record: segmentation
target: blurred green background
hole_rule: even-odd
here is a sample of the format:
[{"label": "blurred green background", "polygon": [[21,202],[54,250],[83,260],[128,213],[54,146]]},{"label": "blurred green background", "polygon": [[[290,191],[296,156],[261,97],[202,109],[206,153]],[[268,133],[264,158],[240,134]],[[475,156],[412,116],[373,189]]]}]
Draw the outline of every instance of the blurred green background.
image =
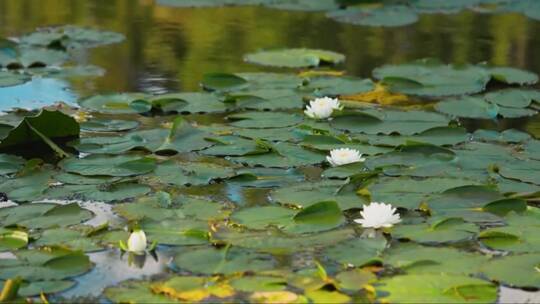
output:
[{"label": "blurred green background", "polygon": [[98,48],[76,56],[79,61],[96,64],[108,70],[105,77],[74,84],[76,90],[87,95],[93,92],[139,90],[151,92],[170,90],[195,90],[203,73],[215,71],[232,72],[262,69],[242,62],[242,55],[262,48],[293,47],[321,48],[342,52],[348,57],[342,68],[351,74],[367,77],[373,68],[384,63],[397,63],[424,57],[434,57],[446,62],[471,63],[486,61],[493,64],[519,67],[540,73],[540,36],[540,23],[519,14],[483,14],[467,11],[453,15],[422,15],[419,22],[409,26],[393,28],[374,28],[338,23],[325,17],[324,13],[292,12],[253,7],[197,8],[177,8],[158,6],[153,0],[1,0],[0,5],[0,36],[14,36],[33,31],[36,27],[69,24],[97,27],[126,34],[127,39],[124,43]]}]

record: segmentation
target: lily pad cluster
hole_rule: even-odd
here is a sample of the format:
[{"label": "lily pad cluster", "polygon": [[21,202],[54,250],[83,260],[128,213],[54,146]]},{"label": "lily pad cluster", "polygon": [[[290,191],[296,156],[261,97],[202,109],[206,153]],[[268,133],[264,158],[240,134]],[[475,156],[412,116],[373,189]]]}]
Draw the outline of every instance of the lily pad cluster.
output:
[{"label": "lily pad cluster", "polygon": [[73,61],[73,55],[78,50],[120,42],[124,39],[123,35],[118,33],[68,25],[59,27],[42,28],[23,36],[14,38],[7,43],[2,43],[0,50],[0,87],[19,85],[31,80],[33,75],[54,77],[77,76],[101,76],[105,71],[95,66],[79,65]]},{"label": "lily pad cluster", "polygon": [[339,22],[363,26],[380,27],[397,27],[410,25],[416,23],[422,14],[456,14],[462,11],[467,10],[498,14],[503,13],[520,13],[531,19],[540,20],[540,4],[534,0],[457,0],[453,1],[437,0],[421,0],[387,1],[380,0],[372,1],[363,1],[323,0],[316,1],[306,0],[158,0],[158,4],[162,5],[182,8],[187,7],[245,6],[260,6],[272,9],[294,10],[310,12],[326,12],[327,17]]},{"label": "lily pad cluster", "polygon": [[[383,67],[373,71],[378,84],[370,79],[322,74],[266,73],[206,74],[198,92],[174,92],[162,95],[124,93],[90,96],[79,101],[84,122],[76,122],[70,109],[12,112],[0,117],[0,192],[11,203],[0,210],[0,251],[12,253],[15,258],[0,258],[2,284],[9,287],[18,276],[22,281],[19,296],[57,293],[74,285],[73,277],[92,269],[88,254],[109,249],[124,264],[118,245],[127,241],[130,229],[141,229],[158,252],[166,250],[171,257],[167,272],[149,280],[130,280],[105,289],[102,296],[113,302],[202,302],[231,301],[296,303],[301,302],[405,302],[426,300],[444,302],[496,302],[499,285],[521,288],[540,288],[538,273],[540,250],[535,231],[540,224],[537,203],[540,186],[539,140],[520,130],[468,130],[460,126],[461,118],[507,118],[520,111],[537,115],[538,91],[524,87],[538,81],[535,74],[521,70],[473,65],[459,67],[424,61]],[[366,230],[355,222],[364,206],[371,202],[387,202],[398,209],[402,222],[389,229]],[[344,106],[329,119],[311,119],[302,112],[307,102],[319,96],[338,97]],[[416,109],[356,101],[358,96],[378,90],[420,100]],[[366,160],[335,167],[326,162],[328,152],[340,148],[357,149]],[[109,221],[100,220],[96,210],[89,210],[82,201],[98,202],[110,207]],[[502,89],[485,91],[489,81],[498,81]],[[304,60],[301,51],[285,61]],[[476,108],[485,103],[487,115]],[[456,95],[447,101],[439,98]]]}]

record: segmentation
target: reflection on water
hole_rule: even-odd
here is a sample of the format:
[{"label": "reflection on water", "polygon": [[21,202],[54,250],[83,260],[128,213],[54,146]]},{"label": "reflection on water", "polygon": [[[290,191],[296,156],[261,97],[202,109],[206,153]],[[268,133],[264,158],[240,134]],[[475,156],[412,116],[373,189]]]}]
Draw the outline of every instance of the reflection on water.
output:
[{"label": "reflection on water", "polygon": [[540,291],[530,292],[522,290],[509,288],[504,286],[500,286],[499,298],[498,303],[540,303]]},{"label": "reflection on water", "polygon": [[77,97],[69,88],[69,83],[63,80],[50,78],[35,77],[30,81],[20,85],[0,88],[0,112],[10,110],[14,108],[34,109],[50,105],[60,101],[68,104],[75,105],[76,103]]},{"label": "reflection on water", "polygon": [[96,265],[89,273],[75,278],[78,284],[60,295],[64,297],[80,297],[97,296],[101,294],[105,287],[115,285],[123,281],[133,279],[143,279],[154,275],[166,273],[167,265],[171,260],[173,255],[168,248],[160,247],[156,251],[156,259],[149,254],[138,256],[131,255],[127,253],[122,255],[119,250],[109,250],[92,253],[88,253],[91,261]]},{"label": "reflection on water", "polygon": [[126,34],[127,40],[122,43],[90,50],[80,60],[106,68],[107,73],[104,77],[74,82],[73,87],[84,95],[96,92],[141,90],[149,92],[162,92],[174,90],[196,90],[203,73],[215,71],[232,72],[264,69],[243,63],[242,55],[263,48],[288,47],[307,47],[334,50],[344,53],[347,57],[346,63],[340,67],[355,75],[368,77],[374,67],[387,63],[398,63],[425,57],[435,57],[447,62],[464,63],[488,62],[493,64],[514,66],[540,72],[540,36],[533,34],[540,31],[540,23],[519,14],[479,14],[469,11],[451,15],[423,14],[417,24],[396,28],[377,28],[338,23],[325,17],[323,13],[295,12],[267,9],[259,7],[236,7],[195,9],[158,6],[151,0],[120,0],[98,1],[74,0],[44,0],[44,6],[38,5],[32,0],[1,0],[0,5],[0,35],[13,36],[32,31],[36,27],[51,25],[72,24],[98,27]]}]

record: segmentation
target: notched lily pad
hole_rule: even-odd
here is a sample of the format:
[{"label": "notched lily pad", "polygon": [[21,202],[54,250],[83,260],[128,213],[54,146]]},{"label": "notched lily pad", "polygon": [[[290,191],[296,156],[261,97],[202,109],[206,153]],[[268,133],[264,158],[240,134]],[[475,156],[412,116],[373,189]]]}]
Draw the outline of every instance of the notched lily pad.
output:
[{"label": "notched lily pad", "polygon": [[261,51],[249,54],[245,56],[245,60],[248,62],[264,65],[271,66],[295,68],[308,67],[315,67],[324,64],[335,64],[343,62],[345,60],[345,56],[336,52],[312,49],[279,49],[277,50],[273,50]]}]

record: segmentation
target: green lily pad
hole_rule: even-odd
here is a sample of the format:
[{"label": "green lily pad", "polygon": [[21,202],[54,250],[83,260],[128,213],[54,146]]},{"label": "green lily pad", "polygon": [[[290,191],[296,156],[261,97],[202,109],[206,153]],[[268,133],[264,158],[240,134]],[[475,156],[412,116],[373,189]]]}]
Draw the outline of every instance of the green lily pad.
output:
[{"label": "green lily pad", "polygon": [[268,168],[244,168],[236,171],[237,175],[235,177],[228,179],[227,183],[230,185],[239,185],[243,187],[270,188],[280,187],[304,181],[304,175],[300,170],[292,168],[290,169]]},{"label": "green lily pad", "polygon": [[103,45],[121,42],[124,38],[123,34],[107,31],[103,31],[95,29],[79,27],[71,25],[65,25],[67,26],[42,28],[32,33],[26,35],[19,38],[21,44],[63,49],[84,48],[88,48]]},{"label": "green lily pad", "polygon": [[184,93],[170,93],[161,95],[157,95],[149,99],[150,104],[154,110],[158,110],[164,113],[218,113],[228,111],[228,106],[221,100],[219,96],[211,93],[197,92],[186,92]]},{"label": "green lily pad", "polygon": [[247,113],[236,114],[228,116],[228,119],[233,121],[231,125],[242,128],[279,128],[292,126],[302,122],[302,117],[297,115],[290,114],[281,112],[245,112]]},{"label": "green lily pad", "polygon": [[18,172],[19,170],[23,168],[25,161],[23,158],[14,155],[4,154],[0,154],[0,175],[6,175]]},{"label": "green lily pad", "polygon": [[63,140],[79,136],[80,129],[78,123],[71,117],[59,111],[55,111],[41,110],[36,116],[28,116],[21,120],[4,138],[0,139],[0,151],[26,144],[31,144],[42,143],[48,146],[59,155],[64,157],[68,154],[58,146],[59,140]]},{"label": "green lily pad", "polygon": [[423,132],[436,127],[445,127],[449,124],[449,119],[442,115],[436,113],[420,111],[397,111],[389,110],[383,111],[371,110],[367,110],[363,112],[351,112],[337,117],[332,120],[331,125],[338,129],[369,134],[387,134],[398,133],[402,135],[411,135]]},{"label": "green lily pad", "polygon": [[226,247],[221,249],[209,248],[198,249],[181,253],[174,258],[173,263],[176,267],[196,273],[207,274],[226,274],[239,273],[249,271],[259,271],[272,269],[275,267],[275,263],[271,256],[233,247],[231,248]]},{"label": "green lily pad", "polygon": [[295,68],[308,67],[314,67],[323,64],[334,64],[343,62],[346,59],[344,55],[331,51],[311,49],[279,49],[275,50],[261,51],[249,54],[245,56],[245,60],[248,62],[264,65],[271,66]]},{"label": "green lily pad", "polygon": [[480,265],[487,261],[488,257],[480,254],[462,251],[452,248],[422,246],[414,243],[399,243],[387,250],[383,257],[385,262],[404,271],[408,274],[420,274],[424,273],[441,274],[472,275],[479,273]]},{"label": "green lily pad", "polygon": [[510,213],[505,219],[507,226],[492,228],[483,231],[478,235],[478,239],[487,247],[498,250],[503,250],[521,253],[533,253],[538,252],[538,246],[540,243],[540,239],[534,231],[540,226],[540,214],[536,208],[533,208],[522,214]]},{"label": "green lily pad", "polygon": [[167,304],[171,303],[171,298],[168,297],[162,294],[154,293],[151,288],[151,282],[144,282],[126,281],[118,286],[112,287],[107,287],[104,291],[104,295],[113,302],[120,303],[134,302],[135,303],[156,303]]},{"label": "green lily pad", "polygon": [[259,251],[280,254],[288,254],[298,252],[304,252],[307,250],[313,251],[325,248],[341,241],[352,239],[356,236],[353,229],[338,229],[311,234],[291,235],[282,234],[282,232],[268,231],[246,232],[230,231],[217,233],[214,237],[219,240],[225,241],[235,246],[254,249]]},{"label": "green lily pad", "polygon": [[387,245],[385,238],[358,238],[353,240],[348,240],[338,244],[325,250],[325,254],[331,259],[335,260],[341,264],[359,266],[365,266],[380,261],[380,255]]},{"label": "green lily pad", "polygon": [[66,280],[53,280],[49,281],[39,281],[31,282],[27,284],[23,284],[19,290],[18,294],[21,296],[26,297],[38,296],[42,294],[52,294],[60,292],[68,289],[74,286],[76,283],[72,281]]},{"label": "green lily pad", "polygon": [[330,77],[318,77],[310,79],[307,85],[302,88],[308,90],[313,90],[313,93],[317,96],[327,96],[350,95],[364,93],[373,90],[374,85],[371,79],[364,79],[353,77]]},{"label": "green lily pad", "polygon": [[[491,187],[480,185],[463,185],[448,189],[439,194],[434,196],[427,201],[430,211],[434,216],[455,217],[460,217],[470,222],[497,222],[501,220],[498,216],[485,212],[483,208],[493,202],[499,202],[504,199],[503,195]],[[498,209],[494,204],[490,207],[499,211],[501,206]],[[523,205],[518,203],[515,207],[523,207]]]},{"label": "green lily pad", "polygon": [[482,266],[482,272],[491,280],[514,286],[521,287],[538,288],[540,285],[540,275],[537,269],[540,262],[540,255],[536,253],[534,254],[512,255],[493,259]]},{"label": "green lily pad", "polygon": [[336,181],[329,180],[313,183],[304,183],[281,188],[271,192],[271,199],[285,205],[307,207],[321,201],[336,201],[341,209],[344,210],[355,208],[361,208],[365,202],[362,198],[353,193],[346,191],[340,191],[340,188],[344,186],[344,181]]},{"label": "green lily pad", "polygon": [[204,222],[187,219],[168,219],[166,220],[157,221],[145,220],[141,222],[141,227],[145,232],[149,241],[167,245],[199,245],[208,243],[208,224]]},{"label": "green lily pad", "polygon": [[26,281],[37,281],[60,280],[76,276],[84,273],[90,270],[93,266],[88,257],[81,252],[53,248],[48,251],[38,249],[19,251],[17,252],[19,263],[9,267],[4,267],[0,275],[0,279],[7,279],[19,276]]},{"label": "green lily pad", "polygon": [[5,193],[10,200],[17,201],[29,201],[39,199],[47,189],[52,175],[52,171],[49,166],[37,166],[33,168],[25,168],[18,176],[7,179],[0,179],[0,186],[1,192]]},{"label": "green lily pad", "polygon": [[500,166],[498,173],[502,176],[506,178],[512,179],[535,184],[540,186],[540,177],[537,173],[540,168],[540,161],[532,160],[526,161],[515,161],[506,163]]},{"label": "green lily pad", "polygon": [[459,218],[445,218],[443,219],[433,220],[426,223],[418,224],[405,224],[395,227],[392,231],[392,236],[399,238],[407,239],[422,243],[440,243],[455,242],[470,239],[480,230],[475,224],[468,223]]},{"label": "green lily pad", "polygon": [[526,116],[531,116],[537,113],[535,110],[501,106],[487,101],[483,98],[466,96],[459,99],[455,99],[443,101],[436,104],[435,107],[437,111],[453,116],[470,118],[487,119],[494,119],[499,115],[506,118],[514,118]]},{"label": "green lily pad", "polygon": [[290,224],[294,215],[296,212],[293,210],[288,208],[277,206],[262,206],[260,207],[253,207],[240,210],[234,213],[231,217],[232,220],[237,223],[252,229],[264,229],[271,225],[281,227]]},{"label": "green lily pad", "polygon": [[386,65],[375,69],[373,72],[374,77],[386,83],[392,91],[415,95],[437,97],[442,96],[459,95],[476,93],[484,90],[490,76],[483,68],[474,66],[457,67],[424,60],[406,64],[396,65]]},{"label": "green lily pad", "polygon": [[526,85],[530,85],[534,84],[538,82],[538,75],[532,72],[510,67],[495,67],[487,70],[492,76],[496,80],[509,84]]},{"label": "green lily pad", "polygon": [[398,178],[380,178],[366,188],[371,195],[371,201],[386,202],[399,207],[411,209],[417,208],[421,203],[425,201],[431,196],[449,189],[461,186],[470,185],[472,181],[463,179],[447,178],[440,178],[416,179],[405,177]]},{"label": "green lily pad", "polygon": [[264,110],[277,110],[300,109],[304,106],[303,97],[298,91],[291,89],[262,88],[262,89],[236,91],[227,94],[225,101],[230,108],[235,109]]},{"label": "green lily pad", "polygon": [[406,6],[396,5],[385,5],[377,7],[354,7],[343,10],[335,11],[327,13],[327,16],[339,22],[365,26],[380,27],[396,27],[408,25],[417,22],[418,16],[415,11]]},{"label": "green lily pad", "polygon": [[80,124],[81,129],[85,131],[98,132],[114,132],[131,130],[136,128],[139,126],[139,122],[135,121],[125,120],[120,120],[98,119],[92,119],[92,120],[84,122]]},{"label": "green lily pad", "polygon": [[229,178],[235,176],[236,174],[233,168],[220,165],[202,162],[198,163],[193,162],[191,163],[180,163],[170,160],[158,165],[152,177],[148,177],[151,179],[155,178],[156,182],[178,185],[205,185],[210,183],[215,180]]},{"label": "green lily pad", "polygon": [[129,114],[142,113],[150,111],[152,107],[150,103],[144,100],[145,96],[144,94],[136,93],[123,93],[121,94],[98,95],[83,99],[79,101],[79,105],[84,108],[95,111],[108,114]]},{"label": "green lily pad", "polygon": [[45,196],[51,198],[70,199],[87,200],[105,202],[118,201],[135,197],[149,193],[152,189],[148,186],[129,181],[119,181],[117,182],[105,183],[97,185],[64,185],[51,188],[45,193]]},{"label": "green lily pad", "polygon": [[399,275],[381,280],[382,285],[376,290],[387,295],[379,299],[393,303],[410,302],[423,302],[427,301],[435,303],[492,303],[496,301],[497,297],[497,287],[489,282],[479,279],[461,275],[431,274],[412,274],[408,275]]},{"label": "green lily pad", "polygon": [[29,239],[28,233],[22,230],[8,229],[0,228],[0,251],[14,250],[25,247],[27,246]]},{"label": "green lily pad", "polygon": [[490,102],[494,103],[500,106],[516,108],[523,108],[527,107],[534,101],[540,101],[540,91],[533,90],[513,89],[506,89],[498,91],[492,92],[485,95],[485,99]]},{"label": "green lily pad", "polygon": [[339,7],[338,3],[334,0],[321,0],[317,1],[305,0],[277,0],[273,1],[261,1],[264,6],[277,9],[299,11],[325,11],[329,10],[338,9]]},{"label": "green lily pad", "polygon": [[67,172],[88,176],[116,176],[120,177],[141,175],[153,171],[156,167],[156,163],[155,159],[146,157],[141,157],[133,155],[107,156],[97,155],[94,155],[81,159],[70,158],[62,161],[59,165]]},{"label": "green lily pad", "polygon": [[73,229],[63,228],[55,228],[51,229],[44,230],[36,242],[34,242],[34,245],[39,246],[49,246],[60,245],[70,249],[74,251],[79,251],[89,252],[102,250],[103,248],[97,245],[94,241],[90,239],[85,237],[84,233]]},{"label": "green lily pad", "polygon": [[531,137],[530,135],[524,132],[514,129],[509,129],[502,131],[504,132],[499,132],[494,130],[490,130],[478,129],[473,134],[474,140],[479,141],[491,141],[507,143],[517,143],[524,142],[528,141]]},{"label": "green lily pad", "polygon": [[66,227],[72,225],[77,224],[90,219],[95,215],[90,211],[80,207],[77,203],[73,203],[62,205],[47,203],[34,203],[30,204],[17,206],[0,209],[0,218],[2,218],[2,223],[6,226],[17,224],[19,226],[34,229],[40,229],[53,227],[57,226],[62,227]]},{"label": "green lily pad", "polygon": [[253,276],[237,278],[231,281],[231,286],[238,290],[246,292],[269,291],[275,291],[284,290],[287,285],[287,281],[283,278],[268,276],[261,276]]},{"label": "green lily pad", "polygon": [[237,89],[241,87],[246,86],[247,82],[246,80],[240,77],[233,74],[219,73],[211,73],[203,75],[202,83],[203,87],[209,90],[221,91],[225,91]]},{"label": "green lily pad", "polygon": [[275,144],[264,143],[261,144],[269,149],[266,153],[250,154],[242,156],[230,157],[229,159],[235,162],[246,164],[250,166],[258,166],[278,168],[286,168],[295,167],[318,164],[324,161],[324,155],[320,153],[305,149],[297,145],[284,142],[279,142]]}]

